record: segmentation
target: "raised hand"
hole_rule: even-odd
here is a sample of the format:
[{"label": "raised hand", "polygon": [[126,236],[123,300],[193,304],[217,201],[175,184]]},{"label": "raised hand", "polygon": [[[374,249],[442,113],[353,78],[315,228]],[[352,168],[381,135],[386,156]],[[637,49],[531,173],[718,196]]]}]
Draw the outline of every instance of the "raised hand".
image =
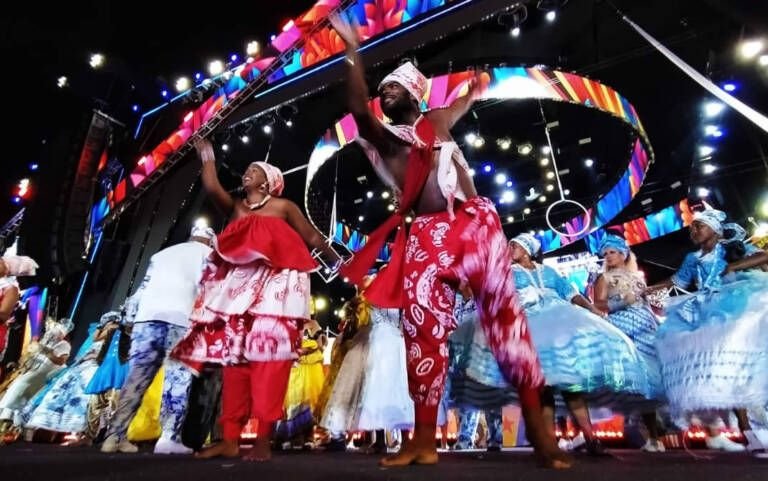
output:
[{"label": "raised hand", "polygon": [[359,40],[357,32],[354,26],[349,23],[336,12],[329,17],[329,21],[331,25],[337,32],[348,48],[355,49],[359,46]]},{"label": "raised hand", "polygon": [[206,139],[201,139],[196,141],[194,145],[195,148],[199,157],[203,163],[214,162],[215,158],[214,150],[211,142]]}]

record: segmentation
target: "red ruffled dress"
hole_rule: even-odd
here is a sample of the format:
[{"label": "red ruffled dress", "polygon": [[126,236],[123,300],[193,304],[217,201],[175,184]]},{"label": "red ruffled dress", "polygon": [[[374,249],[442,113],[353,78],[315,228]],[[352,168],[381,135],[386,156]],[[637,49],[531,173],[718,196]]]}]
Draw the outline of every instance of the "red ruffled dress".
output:
[{"label": "red ruffled dress", "polygon": [[191,317],[191,329],[173,350],[173,356],[195,368],[204,363],[228,365],[242,364],[252,361],[275,361],[296,359],[302,325],[310,316],[310,272],[316,269],[317,265],[301,237],[283,219],[269,216],[252,215],[232,221],[217,238],[203,274],[200,289]]}]

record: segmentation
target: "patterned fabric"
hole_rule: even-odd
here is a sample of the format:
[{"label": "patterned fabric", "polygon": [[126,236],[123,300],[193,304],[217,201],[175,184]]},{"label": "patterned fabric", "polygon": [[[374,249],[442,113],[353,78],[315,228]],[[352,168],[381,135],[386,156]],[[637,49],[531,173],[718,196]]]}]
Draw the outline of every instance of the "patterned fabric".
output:
[{"label": "patterned fabric", "polygon": [[416,417],[418,422],[420,406],[438,406],[445,380],[448,353],[447,338],[456,325],[453,311],[455,299],[454,286],[466,281],[475,295],[482,326],[490,341],[491,350],[507,380],[513,385],[537,387],[544,381],[527,327],[525,316],[517,300],[507,244],[498,217],[492,203],[487,199],[476,197],[461,205],[454,222],[450,222],[447,213],[419,216],[412,225],[405,256],[405,283],[406,301],[404,326],[411,395],[417,407]]},{"label": "patterned fabric", "polygon": [[604,255],[604,252],[609,249],[613,249],[623,254],[625,258],[629,255],[630,251],[626,241],[622,238],[611,234],[605,236],[600,245],[599,251],[601,255]]},{"label": "patterned fabric", "polygon": [[510,241],[513,242],[521,246],[529,256],[536,256],[541,248],[541,243],[536,237],[531,234],[527,233],[521,233]]},{"label": "patterned fabric", "polygon": [[693,221],[702,223],[710,227],[713,231],[719,235],[723,235],[723,223],[726,219],[727,215],[723,212],[715,209],[705,209],[707,210],[696,212],[694,215]]},{"label": "patterned fabric", "polygon": [[111,389],[106,391],[96,394],[90,396],[87,409],[86,420],[86,428],[84,433],[87,438],[92,440],[96,439],[101,430],[108,427],[116,411],[119,394],[119,389]]},{"label": "patterned fabric", "polygon": [[99,394],[108,392],[114,389],[121,389],[125,381],[128,371],[128,363],[120,363],[119,352],[120,340],[124,333],[118,329],[112,336],[107,352],[100,365],[87,386],[85,392],[88,394]]},{"label": "patterned fabric", "polygon": [[13,277],[18,276],[34,276],[37,268],[40,266],[30,257],[24,256],[8,255],[10,256],[4,256],[0,258],[5,264],[8,270],[8,275]]},{"label": "patterned fabric", "polygon": [[323,369],[323,354],[316,340],[305,338],[302,342],[302,349],[313,352],[301,356],[294,362],[290,372],[289,383],[285,398],[285,407],[287,412],[294,412],[299,405],[305,405],[309,407],[313,414],[318,417],[322,414],[316,411],[319,398],[324,385],[325,377]]},{"label": "patterned fabric", "polygon": [[128,374],[122,389],[117,411],[106,436],[115,434],[121,439],[125,438],[130,421],[136,413],[144,395],[162,365],[165,373],[160,416],[163,436],[177,442],[181,442],[181,431],[185,417],[188,397],[193,373],[179,361],[166,357],[187,331],[183,328],[163,322],[149,322],[135,323],[133,330]]},{"label": "patterned fabric", "polygon": [[388,83],[397,83],[407,90],[418,103],[422,100],[426,92],[428,84],[427,78],[410,62],[406,62],[388,75],[382,80],[379,86],[379,91]]}]

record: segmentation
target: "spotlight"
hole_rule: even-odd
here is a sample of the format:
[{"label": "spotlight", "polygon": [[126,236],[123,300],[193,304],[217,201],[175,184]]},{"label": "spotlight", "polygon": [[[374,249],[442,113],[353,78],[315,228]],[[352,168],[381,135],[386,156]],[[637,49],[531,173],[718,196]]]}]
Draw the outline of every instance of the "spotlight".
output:
[{"label": "spotlight", "polygon": [[241,142],[245,144],[248,144],[250,139],[248,135],[242,135],[240,138]]},{"label": "spotlight", "polygon": [[548,145],[541,147],[541,153],[544,155],[548,155],[551,153],[551,149]]},{"label": "spotlight", "polygon": [[704,104],[703,108],[705,117],[712,118],[717,116],[724,110],[725,106],[723,103],[715,101],[709,101]]},{"label": "spotlight", "polygon": [[547,184],[546,186],[546,190],[549,192],[553,191],[554,190],[554,186],[551,184]]},{"label": "spotlight", "polygon": [[545,15],[546,20],[551,23],[555,21],[557,16],[556,12],[553,10],[548,12]]},{"label": "spotlight", "polygon": [[199,217],[194,221],[194,226],[199,229],[205,229],[209,227],[209,223],[206,217]]},{"label": "spotlight", "polygon": [[409,224],[413,222],[413,217],[411,216],[406,216],[405,221]]},{"label": "spotlight", "polygon": [[388,211],[390,211],[391,212],[395,210],[395,206],[393,204],[389,204],[387,207]]},{"label": "spotlight", "polygon": [[37,163],[32,163],[29,165],[29,169],[32,171],[37,171],[39,168],[39,164]]},{"label": "spotlight", "polygon": [[381,195],[382,199],[387,199],[391,196],[390,195],[389,191],[383,191]]},{"label": "spotlight", "polygon": [[725,83],[723,86],[723,90],[725,90],[727,92],[734,92],[737,88],[736,84],[729,82],[730,83]]},{"label": "spotlight", "polygon": [[225,67],[223,62],[219,60],[215,60],[210,62],[208,66],[208,70],[210,75],[215,76],[219,75],[224,71]]},{"label": "spotlight", "polygon": [[525,208],[524,208],[523,212],[526,216],[527,215],[531,213],[531,209],[527,207]]},{"label": "spotlight", "polygon": [[594,160],[590,158],[584,160],[584,165],[589,168],[593,167],[594,163]]},{"label": "spotlight", "polygon": [[183,92],[189,89],[191,84],[189,79],[186,77],[181,77],[176,80],[175,84],[175,88],[177,92]]},{"label": "spotlight", "polygon": [[496,184],[501,185],[505,184],[507,181],[507,176],[503,173],[499,173],[495,175],[494,180]]},{"label": "spotlight", "polygon": [[548,171],[546,174],[546,178],[551,180],[555,178],[555,173],[552,171]]},{"label": "spotlight", "polygon": [[475,133],[471,132],[467,134],[466,134],[464,138],[465,138],[465,142],[468,144],[473,145],[477,138],[477,136]]},{"label": "spotlight", "polygon": [[506,184],[507,187],[511,187],[513,186],[513,182],[511,181],[507,181]]},{"label": "spotlight", "polygon": [[469,170],[469,174],[472,178],[473,177],[476,175],[476,170],[474,168],[470,168]]},{"label": "spotlight", "polygon": [[550,161],[550,159],[546,157],[542,157],[540,160],[539,164],[543,167],[548,165]]},{"label": "spotlight", "polygon": [[490,173],[493,169],[492,165],[490,164],[484,164],[483,167],[483,171],[486,173]]},{"label": "spotlight", "polygon": [[761,66],[766,67],[764,66],[768,66],[768,55],[761,55],[758,59],[757,63]]},{"label": "spotlight", "polygon": [[760,212],[763,217],[768,217],[768,197],[762,200],[760,207]]},{"label": "spotlight", "polygon": [[68,78],[65,76],[60,76],[57,80],[57,85],[59,88],[63,88],[67,86],[68,84]]},{"label": "spotlight", "polygon": [[707,145],[702,145],[698,147],[699,152],[699,156],[703,158],[706,157],[711,156],[715,151],[716,150],[712,147]]},{"label": "spotlight", "polygon": [[285,123],[285,125],[289,128],[293,127],[293,123],[292,120],[287,120]]},{"label": "spotlight", "polygon": [[226,152],[227,151],[229,150],[229,145],[225,143],[221,145],[221,149]]},{"label": "spotlight", "polygon": [[717,169],[718,168],[714,165],[709,163],[706,163],[702,165],[701,169],[704,174],[707,175],[714,173]]},{"label": "spotlight", "polygon": [[511,36],[516,38],[519,37],[521,32],[520,27],[513,27],[510,32]]},{"label": "spotlight", "polygon": [[366,197],[369,199],[373,198],[374,194],[372,191],[368,191],[366,194]]},{"label": "spotlight", "polygon": [[99,68],[103,66],[105,62],[105,56],[99,53],[95,53],[90,56],[89,63],[90,66],[95,69]]},{"label": "spotlight", "polygon": [[547,200],[546,196],[543,195],[539,197],[538,200],[541,203],[545,203]]},{"label": "spotlight", "polygon": [[564,189],[563,194],[565,196],[571,195],[570,194],[570,190],[568,189]]},{"label": "spotlight", "polygon": [[472,145],[476,148],[482,148],[485,144],[485,140],[483,137],[479,136],[477,136],[474,141]]},{"label": "spotlight", "polygon": [[316,311],[321,311],[325,310],[328,306],[328,301],[323,297],[316,297],[314,300],[314,306]]},{"label": "spotlight", "polygon": [[262,127],[262,130],[265,134],[270,135],[273,131],[272,125],[266,124]]},{"label": "spotlight", "polygon": [[135,104],[133,105],[132,106],[132,111],[134,112],[138,112],[139,110],[139,105]]},{"label": "spotlight", "polygon": [[360,222],[364,221],[364,216],[360,215],[359,217],[358,215],[358,221]]},{"label": "spotlight", "polygon": [[758,39],[743,41],[739,46],[739,52],[742,58],[748,60],[753,58],[757,56],[764,48],[764,44],[762,40]]},{"label": "spotlight", "polygon": [[202,76],[202,74],[198,72],[199,73],[195,73],[194,77],[196,81],[197,81],[201,80]]},{"label": "spotlight", "polygon": [[511,223],[515,221],[514,216],[510,216],[512,215],[509,216],[508,215],[506,219],[508,223]]},{"label": "spotlight", "polygon": [[22,199],[18,196],[14,196],[12,199],[12,202],[17,205],[19,205],[20,204]]},{"label": "spotlight", "polygon": [[501,138],[503,139],[498,139],[496,143],[500,149],[504,151],[508,150],[511,146],[512,145],[512,141],[508,138]]},{"label": "spotlight", "polygon": [[502,194],[501,200],[505,203],[511,203],[515,201],[516,199],[516,194],[514,191],[510,190],[505,190]]},{"label": "spotlight", "polygon": [[232,54],[230,57],[230,61],[233,62],[237,62],[239,57],[238,56],[237,54]]},{"label": "spotlight", "polygon": [[161,93],[161,95],[163,98],[167,98],[168,96],[168,91],[166,90],[162,90]]},{"label": "spotlight", "polygon": [[696,189],[696,193],[698,197],[703,199],[704,198],[708,197],[710,193],[710,190],[704,187],[699,187]]},{"label": "spotlight", "polygon": [[717,138],[722,137],[723,133],[718,126],[714,125],[705,125],[704,128],[704,132],[706,136],[711,137]]},{"label": "spotlight", "polygon": [[517,149],[518,150],[518,154],[525,156],[529,155],[532,152],[533,148],[531,144],[527,142],[526,143],[520,144]]},{"label": "spotlight", "polygon": [[254,57],[258,54],[260,50],[260,46],[258,41],[251,41],[247,43],[246,48],[246,52],[249,57]]}]

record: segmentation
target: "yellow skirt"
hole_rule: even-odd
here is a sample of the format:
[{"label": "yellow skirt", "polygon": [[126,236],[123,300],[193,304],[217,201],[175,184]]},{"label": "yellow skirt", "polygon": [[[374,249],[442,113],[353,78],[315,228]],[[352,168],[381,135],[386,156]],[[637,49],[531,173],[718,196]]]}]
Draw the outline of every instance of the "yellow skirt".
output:
[{"label": "yellow skirt", "polygon": [[161,435],[160,414],[164,374],[163,368],[161,368],[147,390],[144,395],[139,409],[130,424],[127,433],[128,439],[133,442],[150,441],[158,439]]}]

